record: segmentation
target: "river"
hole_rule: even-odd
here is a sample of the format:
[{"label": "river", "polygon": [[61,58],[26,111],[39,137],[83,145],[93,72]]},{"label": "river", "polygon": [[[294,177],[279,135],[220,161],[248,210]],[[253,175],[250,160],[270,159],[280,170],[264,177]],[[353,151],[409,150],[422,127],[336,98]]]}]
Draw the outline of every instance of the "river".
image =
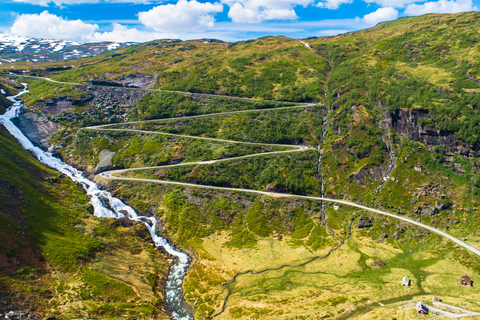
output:
[{"label": "river", "polygon": [[183,299],[183,280],[190,265],[191,259],[186,253],[176,249],[164,238],[157,234],[157,221],[156,217],[139,216],[134,209],[127,205],[107,191],[100,189],[96,183],[84,177],[83,172],[65,163],[51,154],[34,145],[11,120],[19,116],[23,107],[23,103],[15,98],[29,91],[24,83],[25,89],[17,95],[7,98],[15,104],[8,109],[4,115],[0,115],[0,122],[20,143],[22,147],[30,151],[40,161],[45,164],[66,175],[74,181],[80,184],[86,191],[94,208],[94,215],[98,217],[117,218],[121,218],[125,217],[131,220],[143,223],[149,231],[156,246],[161,247],[173,257],[174,261],[170,267],[165,286],[165,299],[167,308],[167,312],[172,319],[177,320],[189,320],[193,319],[192,310]]}]

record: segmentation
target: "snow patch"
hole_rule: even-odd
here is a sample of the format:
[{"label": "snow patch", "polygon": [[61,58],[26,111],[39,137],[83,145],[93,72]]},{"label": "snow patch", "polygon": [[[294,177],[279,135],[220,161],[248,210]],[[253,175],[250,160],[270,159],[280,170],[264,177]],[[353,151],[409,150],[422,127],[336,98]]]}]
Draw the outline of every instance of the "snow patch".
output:
[{"label": "snow patch", "polygon": [[121,45],[118,43],[112,43],[108,45],[107,50],[112,50],[116,49]]}]

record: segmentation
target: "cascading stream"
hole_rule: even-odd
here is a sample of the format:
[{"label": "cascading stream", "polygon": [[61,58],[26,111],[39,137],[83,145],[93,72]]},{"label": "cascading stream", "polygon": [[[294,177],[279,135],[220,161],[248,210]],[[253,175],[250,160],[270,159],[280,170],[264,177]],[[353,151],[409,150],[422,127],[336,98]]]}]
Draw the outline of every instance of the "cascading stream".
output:
[{"label": "cascading stream", "polygon": [[378,124],[379,133],[382,140],[388,152],[390,159],[390,163],[386,170],[385,174],[381,183],[375,191],[375,194],[371,201],[372,205],[376,200],[379,194],[386,182],[390,179],[390,175],[394,167],[395,163],[394,153],[385,139],[382,133],[382,130],[380,125],[381,121]]},{"label": "cascading stream", "polygon": [[80,184],[86,191],[94,208],[94,215],[98,217],[121,218],[125,217],[131,220],[143,223],[149,231],[156,246],[164,248],[175,259],[169,270],[165,286],[165,293],[167,309],[167,313],[175,320],[189,320],[193,319],[192,309],[188,305],[183,299],[183,280],[190,265],[191,259],[187,254],[174,248],[167,240],[157,234],[157,221],[156,217],[139,216],[134,209],[124,203],[119,199],[114,197],[110,192],[100,189],[96,183],[84,177],[81,171],[65,163],[34,145],[10,119],[18,117],[23,106],[22,102],[16,100],[17,97],[27,92],[27,84],[22,84],[26,87],[22,92],[15,96],[7,98],[15,104],[7,110],[5,114],[0,116],[0,122],[20,143],[23,147],[31,152],[43,163],[66,175],[74,181]]},{"label": "cascading stream", "polygon": [[325,144],[326,130],[327,120],[328,116],[323,117],[322,128],[322,149],[320,149],[320,145],[318,145],[319,157],[319,162],[318,166],[317,171],[320,175],[321,179],[321,196],[324,197],[324,175],[322,171],[322,160],[324,144]]}]

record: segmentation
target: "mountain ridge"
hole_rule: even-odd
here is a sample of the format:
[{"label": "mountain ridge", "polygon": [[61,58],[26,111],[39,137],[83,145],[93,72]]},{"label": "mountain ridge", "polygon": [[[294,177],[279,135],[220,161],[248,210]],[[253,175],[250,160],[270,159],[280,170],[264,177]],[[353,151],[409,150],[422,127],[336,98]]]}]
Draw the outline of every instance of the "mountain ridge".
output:
[{"label": "mountain ridge", "polygon": [[65,40],[59,40],[40,38],[12,35],[5,33],[0,33],[0,63],[9,63],[18,61],[39,62],[44,62],[67,61],[92,56],[108,51],[129,46],[133,42],[84,42]]}]

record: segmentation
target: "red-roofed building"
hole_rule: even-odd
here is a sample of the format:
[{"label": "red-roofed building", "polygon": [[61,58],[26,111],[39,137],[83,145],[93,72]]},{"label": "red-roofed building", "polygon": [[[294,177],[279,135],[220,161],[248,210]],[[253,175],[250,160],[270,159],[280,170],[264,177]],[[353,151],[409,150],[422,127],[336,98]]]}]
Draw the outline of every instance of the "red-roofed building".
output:
[{"label": "red-roofed building", "polygon": [[462,275],[460,279],[460,280],[459,284],[463,286],[472,286],[472,282],[471,278],[467,277],[469,276],[463,275]]},{"label": "red-roofed building", "polygon": [[418,314],[424,314],[424,315],[428,314],[428,308],[422,303],[424,302],[419,301],[416,305],[417,310]]}]

